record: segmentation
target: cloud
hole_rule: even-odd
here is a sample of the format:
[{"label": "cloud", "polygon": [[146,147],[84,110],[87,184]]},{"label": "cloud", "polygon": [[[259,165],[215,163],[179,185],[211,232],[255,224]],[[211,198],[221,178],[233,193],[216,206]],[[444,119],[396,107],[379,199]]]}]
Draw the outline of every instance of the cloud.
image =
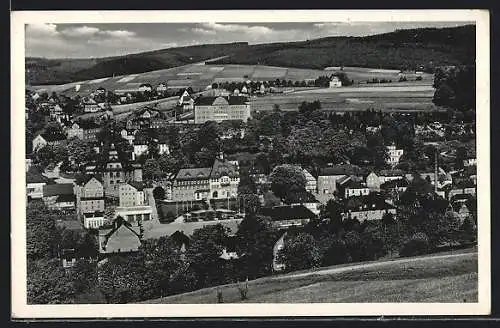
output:
[{"label": "cloud", "polygon": [[261,35],[274,32],[273,29],[265,26],[261,26],[255,25],[254,26],[241,24],[231,24],[209,23],[203,23],[202,26],[204,30],[210,30],[216,32],[247,33],[255,35]]},{"label": "cloud", "polygon": [[42,36],[52,35],[54,36],[58,34],[57,28],[57,24],[43,23],[41,24],[27,24],[26,27],[26,34],[28,35],[39,36],[44,35]]},{"label": "cloud", "polygon": [[135,32],[124,30],[104,30],[106,31],[101,31],[100,34],[106,36],[118,38],[126,38],[133,37],[137,34]]},{"label": "cloud", "polygon": [[192,30],[191,31],[196,34],[207,35],[216,35],[217,32],[213,30],[210,30],[202,28],[196,27],[198,28],[192,28]]},{"label": "cloud", "polygon": [[65,29],[61,31],[61,34],[71,37],[87,36],[91,36],[96,34],[101,31],[100,30],[99,28],[93,27],[83,26],[79,26],[81,27],[74,27]]}]

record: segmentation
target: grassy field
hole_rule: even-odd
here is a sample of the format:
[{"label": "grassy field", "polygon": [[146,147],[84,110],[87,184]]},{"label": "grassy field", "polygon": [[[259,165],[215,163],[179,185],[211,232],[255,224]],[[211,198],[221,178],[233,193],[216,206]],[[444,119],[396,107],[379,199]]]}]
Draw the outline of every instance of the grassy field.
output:
[{"label": "grassy field", "polygon": [[[308,303],[337,302],[341,303],[360,302],[477,302],[477,253],[471,250],[466,250],[459,253],[442,253],[430,256],[400,259],[391,261],[362,263],[336,266],[258,279],[249,282],[248,297],[247,303]],[[148,301],[143,303],[161,303],[165,304],[176,303],[216,303],[216,287],[192,292]],[[236,284],[220,286],[225,303],[232,303],[241,302]]]}]

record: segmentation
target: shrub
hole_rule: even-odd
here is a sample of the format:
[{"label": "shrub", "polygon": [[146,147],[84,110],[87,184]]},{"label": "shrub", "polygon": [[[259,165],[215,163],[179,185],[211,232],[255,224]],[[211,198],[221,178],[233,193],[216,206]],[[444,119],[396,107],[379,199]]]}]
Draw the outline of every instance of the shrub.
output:
[{"label": "shrub", "polygon": [[400,250],[400,256],[406,257],[409,256],[414,256],[424,254],[429,251],[429,241],[428,236],[424,233],[418,232],[413,235],[409,240],[405,242]]}]

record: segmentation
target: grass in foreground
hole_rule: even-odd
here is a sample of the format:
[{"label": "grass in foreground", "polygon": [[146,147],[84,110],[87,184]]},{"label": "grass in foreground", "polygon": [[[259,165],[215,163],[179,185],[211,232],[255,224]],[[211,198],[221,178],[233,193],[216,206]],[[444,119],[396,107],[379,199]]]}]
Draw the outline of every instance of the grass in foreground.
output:
[{"label": "grass in foreground", "polygon": [[[407,262],[395,262],[373,263],[377,266],[362,266],[358,264],[351,266],[336,266],[313,271],[262,278],[249,282],[247,303],[292,303],[335,302],[467,302],[477,302],[477,254],[469,253],[459,257],[441,258],[409,258]],[[192,292],[144,302],[145,303],[216,303],[216,296],[217,286]],[[230,284],[219,287],[223,294],[224,303],[232,303],[241,302],[236,284]]]}]

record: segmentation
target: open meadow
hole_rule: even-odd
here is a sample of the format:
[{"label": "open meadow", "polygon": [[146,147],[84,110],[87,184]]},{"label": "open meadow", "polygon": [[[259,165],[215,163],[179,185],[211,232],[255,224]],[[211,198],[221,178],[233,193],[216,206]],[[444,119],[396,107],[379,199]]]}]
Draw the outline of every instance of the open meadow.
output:
[{"label": "open meadow", "polygon": [[[263,278],[248,282],[248,299],[243,302],[250,303],[310,303],[393,302],[477,302],[478,283],[477,278],[477,253],[471,249],[464,251],[449,252],[410,258],[403,258],[390,261],[379,261],[342,265]],[[241,302],[236,284],[230,284],[143,302],[156,304],[185,303],[216,303],[216,289],[221,289],[225,303]]]}]

